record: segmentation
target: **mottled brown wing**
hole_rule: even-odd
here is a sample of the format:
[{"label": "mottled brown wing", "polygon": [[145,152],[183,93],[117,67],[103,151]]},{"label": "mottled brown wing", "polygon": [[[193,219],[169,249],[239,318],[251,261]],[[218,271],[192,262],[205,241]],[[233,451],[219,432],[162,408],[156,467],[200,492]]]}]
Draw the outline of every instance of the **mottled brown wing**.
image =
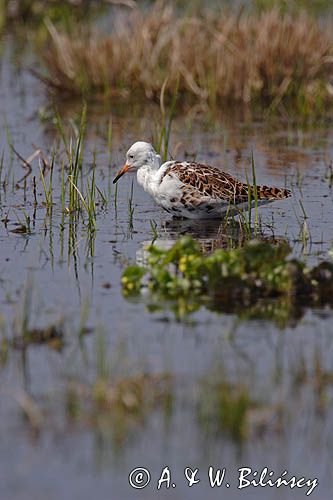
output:
[{"label": "mottled brown wing", "polygon": [[[223,200],[235,204],[242,203],[248,200],[248,185],[239,181],[229,174],[215,167],[203,164],[192,162],[175,162],[166,169],[164,176],[169,175],[177,177],[184,185],[189,187],[193,194],[194,189],[197,193],[211,198]],[[268,200],[281,199],[291,196],[289,189],[264,186],[257,186],[257,191],[258,199],[263,200]],[[251,196],[254,197],[254,193],[253,186],[250,186],[251,192]]]}]

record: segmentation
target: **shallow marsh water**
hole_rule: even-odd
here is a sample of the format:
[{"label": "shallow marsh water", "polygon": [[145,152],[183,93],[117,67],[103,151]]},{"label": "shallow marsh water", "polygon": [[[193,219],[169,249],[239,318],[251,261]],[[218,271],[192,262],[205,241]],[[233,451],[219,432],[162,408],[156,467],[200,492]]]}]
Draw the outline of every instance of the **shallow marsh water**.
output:
[{"label": "shallow marsh water", "polygon": [[[69,498],[202,498],[203,494],[211,498],[304,498],[305,491],[248,488],[245,492],[237,490],[237,468],[246,465],[260,471],[265,465],[279,474],[286,469],[297,476],[318,477],[319,485],[312,497],[327,500],[333,488],[332,467],[332,314],[330,310],[305,310],[284,327],[272,321],[251,320],[201,309],[184,322],[177,322],[167,309],[150,313],[142,302],[131,302],[122,297],[120,279],[123,267],[141,257],[147,242],[153,239],[151,221],[155,221],[158,237],[154,244],[164,244],[182,233],[192,234],[207,245],[218,244],[221,228],[212,225],[170,224],[169,218],[134,182],[133,219],[129,214],[128,207],[132,178],[126,176],[119,182],[116,208],[113,188],[109,190],[116,168],[122,165],[126,149],[135,139],[150,138],[159,115],[157,109],[134,119],[131,107],[122,115],[111,108],[113,123],[112,168],[108,169],[107,130],[110,114],[88,108],[88,134],[84,164],[84,174],[91,170],[92,151],[96,151],[96,183],[109,197],[107,205],[99,208],[93,255],[86,228],[79,222],[75,240],[69,238],[69,218],[62,218],[60,196],[60,164],[55,162],[53,215],[47,215],[37,161],[33,163],[33,172],[27,179],[26,193],[14,184],[25,174],[20,162],[14,155],[12,161],[5,130],[7,123],[13,145],[25,159],[33,152],[32,143],[50,155],[55,136],[54,127],[39,120],[36,111],[47,103],[41,85],[26,72],[16,73],[4,55],[1,71],[0,101],[2,126],[0,152],[5,151],[2,181],[11,167],[6,190],[1,187],[0,215],[7,222],[0,225],[0,316],[3,337],[11,338],[23,321],[25,297],[30,299],[29,325],[32,329],[63,321],[65,334],[64,347],[59,352],[48,345],[31,345],[24,349],[9,348],[0,366],[1,405],[0,410],[0,472],[1,498]],[[333,240],[333,198],[327,175],[333,158],[333,134],[330,128],[300,130],[284,124],[243,123],[227,119],[209,127],[202,124],[202,120],[178,117],[173,128],[171,152],[181,159],[185,153],[219,166],[244,179],[244,166],[250,171],[250,154],[254,152],[258,183],[292,186],[294,198],[259,209],[265,235],[287,238],[295,254],[313,263],[325,258]],[[172,380],[171,405],[151,411],[136,421],[124,424],[122,432],[106,419],[96,423],[84,415],[73,422],[66,414],[69,381],[88,385],[96,379],[106,362],[114,379],[142,373],[155,374],[168,373]],[[241,443],[222,432],[213,432],[198,410],[208,404],[212,393],[209,384],[218,381],[247,386],[252,400],[260,402],[260,411],[252,413],[249,435]],[[152,483],[141,492],[131,489],[127,480],[130,470],[138,466],[148,467],[152,474]],[[222,490],[209,488],[206,471],[209,465],[227,468],[231,486]],[[32,398],[43,417],[36,427],[23,418],[22,390]],[[162,468],[167,465],[171,468],[176,489],[156,491],[156,483]],[[188,488],[182,472],[186,466],[200,469],[201,484]],[[24,221],[24,211],[31,217],[31,234],[14,234],[18,217]],[[34,174],[37,180],[37,206],[35,212],[32,182]],[[304,216],[299,199],[304,207],[309,236],[301,228]]]}]

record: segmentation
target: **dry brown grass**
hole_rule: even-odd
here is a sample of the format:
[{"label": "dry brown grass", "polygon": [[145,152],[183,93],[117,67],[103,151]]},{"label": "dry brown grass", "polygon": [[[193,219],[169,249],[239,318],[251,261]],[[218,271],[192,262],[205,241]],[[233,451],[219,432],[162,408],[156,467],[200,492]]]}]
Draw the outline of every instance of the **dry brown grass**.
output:
[{"label": "dry brown grass", "polygon": [[160,95],[163,84],[167,78],[167,92],[172,93],[179,77],[179,93],[204,102],[213,107],[220,102],[257,103],[276,105],[290,101],[299,108],[309,109],[325,103],[333,96],[333,31],[303,13],[296,17],[284,16],[274,9],[259,16],[244,15],[238,18],[232,13],[218,15],[210,13],[189,17],[178,17],[172,7],[159,3],[146,14],[136,9],[124,22],[115,22],[115,28],[109,36],[94,33],[69,36],[58,32],[53,25],[49,26],[51,40],[45,58],[53,88],[77,94],[93,92],[97,95],[107,93],[144,95],[150,99]]}]

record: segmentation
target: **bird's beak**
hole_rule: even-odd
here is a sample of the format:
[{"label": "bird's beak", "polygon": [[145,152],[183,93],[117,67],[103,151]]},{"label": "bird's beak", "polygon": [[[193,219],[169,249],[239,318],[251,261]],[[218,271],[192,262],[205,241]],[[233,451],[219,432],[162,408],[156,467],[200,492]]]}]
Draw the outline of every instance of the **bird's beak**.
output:
[{"label": "bird's beak", "polygon": [[113,181],[113,185],[114,184],[129,170],[129,167],[126,163],[123,168],[119,171]]}]

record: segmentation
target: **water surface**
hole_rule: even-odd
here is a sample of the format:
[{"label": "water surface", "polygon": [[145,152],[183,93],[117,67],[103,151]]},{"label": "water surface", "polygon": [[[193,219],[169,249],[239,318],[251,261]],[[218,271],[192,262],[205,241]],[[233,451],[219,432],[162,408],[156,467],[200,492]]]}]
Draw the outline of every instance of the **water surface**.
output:
[{"label": "water surface", "polygon": [[[150,139],[158,119],[158,108],[137,114],[131,107],[121,113],[114,105],[108,109],[88,107],[88,131],[82,178],[88,176],[95,156],[97,186],[107,194],[108,204],[98,208],[96,236],[92,244],[87,230],[81,222],[76,226],[74,241],[69,218],[62,215],[60,195],[60,164],[56,161],[54,177],[54,205],[51,215],[43,204],[44,197],[37,161],[25,184],[15,185],[25,172],[18,158],[9,150],[8,139],[25,159],[39,146],[50,158],[52,146],[59,146],[51,120],[40,120],[40,111],[49,105],[40,83],[28,73],[13,68],[11,49],[4,42],[1,69],[1,150],[5,150],[2,180],[7,176],[8,184],[0,192],[0,291],[0,323],[3,337],[10,338],[21,329],[25,298],[30,300],[29,327],[35,328],[61,322],[65,331],[64,345],[60,353],[47,345],[31,345],[25,349],[11,349],[0,366],[1,410],[0,484],[3,498],[82,498],[176,498],[219,498],[228,494],[227,498],[300,498],[305,496],[305,490],[248,489],[244,492],[236,489],[237,468],[245,465],[260,469],[266,466],[280,474],[285,469],[296,475],[318,478],[320,484],[312,497],[326,500],[332,490],[332,387],[332,314],[330,310],[313,310],[306,308],[283,325],[279,321],[247,320],[236,315],[200,309],[185,322],[177,322],[168,307],[151,313],[142,301],[131,302],[122,297],[120,279],[124,267],[140,258],[147,243],[153,239],[151,223],[155,223],[158,234],[155,244],[169,244],[181,234],[191,234],[209,249],[220,245],[221,226],[187,223],[175,224],[134,182],[133,217],[129,214],[128,204],[133,176],[125,176],[119,183],[116,205],[111,181],[117,168],[122,165],[126,149],[137,139]],[[292,187],[293,198],[259,209],[265,236],[288,239],[294,255],[312,264],[327,258],[333,236],[333,203],[328,174],[333,158],[333,135],[330,127],[305,129],[283,123],[242,122],[228,117],[208,126],[204,119],[179,116],[174,125],[169,153],[178,158],[189,157],[221,167],[245,180],[245,167],[250,174],[250,157],[253,150],[258,183]],[[113,378],[134,376],[139,373],[171,375],[172,382],[172,404],[169,409],[158,408],[120,433],[115,425],[106,421],[95,424],[84,417],[73,423],[66,416],[66,396],[70,379],[89,386],[101,371],[101,351]],[[247,438],[240,445],[227,434],[210,432],[206,421],[199,418],[198,408],[210,394],[209,383],[220,381],[248,386],[251,399],[261,402],[261,411],[252,414],[255,421]],[[127,478],[130,470],[138,466],[150,467],[153,483],[141,493],[130,488]],[[37,434],[22,416],[22,394],[29,395],[44,415]],[[205,477],[209,465],[227,467],[231,485],[229,489],[211,489]],[[171,468],[176,486],[172,491],[156,491],[156,482],[165,464]],[[198,467],[203,478],[198,486],[187,488],[183,473],[185,466]],[[31,234],[12,233],[25,213],[31,217]],[[107,130],[110,114],[113,122],[112,167],[108,167]],[[34,206],[33,175],[37,180],[37,207]],[[318,386],[318,370],[328,375],[322,385]],[[74,108],[68,105],[64,115],[75,116]]]}]

